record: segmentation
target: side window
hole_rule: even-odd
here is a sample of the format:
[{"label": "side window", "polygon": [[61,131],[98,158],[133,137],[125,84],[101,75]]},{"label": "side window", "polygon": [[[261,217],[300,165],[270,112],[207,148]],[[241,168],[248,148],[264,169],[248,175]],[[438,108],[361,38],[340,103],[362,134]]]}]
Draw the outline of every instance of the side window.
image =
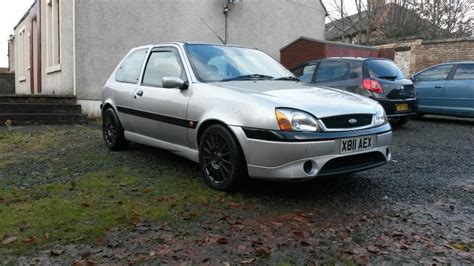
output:
[{"label": "side window", "polygon": [[434,67],[421,73],[417,76],[416,77],[416,81],[430,81],[443,80],[447,79],[448,76],[453,66],[454,65],[443,65],[435,67]]},{"label": "side window", "polygon": [[147,63],[144,74],[143,81],[143,85],[151,86],[156,87],[162,87],[162,77],[176,77],[180,78],[185,79],[185,73],[178,53],[176,50],[170,49],[171,50],[156,51],[152,52]]},{"label": "side window", "polygon": [[453,77],[453,80],[474,80],[474,64],[463,64],[459,65]]},{"label": "side window", "polygon": [[316,68],[316,64],[309,64],[299,69],[299,72],[301,73],[295,74],[302,82],[308,82],[306,83],[312,82],[312,78],[314,74],[314,72]]},{"label": "side window", "polygon": [[348,63],[332,61],[323,61],[319,66],[317,73],[317,77],[316,81],[319,83],[327,82],[340,81],[350,79],[350,66]]},{"label": "side window", "polygon": [[116,73],[115,80],[119,82],[130,83],[136,84],[139,79],[141,69],[147,53],[148,49],[138,50],[133,52],[125,59]]}]

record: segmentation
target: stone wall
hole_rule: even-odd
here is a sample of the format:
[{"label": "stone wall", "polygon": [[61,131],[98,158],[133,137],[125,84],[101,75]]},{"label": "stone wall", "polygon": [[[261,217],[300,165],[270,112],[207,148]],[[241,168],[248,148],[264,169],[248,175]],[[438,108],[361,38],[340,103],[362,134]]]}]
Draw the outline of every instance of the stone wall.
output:
[{"label": "stone wall", "polygon": [[431,66],[442,63],[457,61],[474,61],[474,38],[460,38],[458,39],[452,39],[432,40],[430,41],[418,39],[380,45],[376,46],[378,48],[395,48],[395,62],[402,70],[407,75],[411,75]]},{"label": "stone wall", "polygon": [[11,95],[15,93],[15,74],[13,73],[0,73],[0,95]]},{"label": "stone wall", "polygon": [[429,41],[424,41],[419,45],[412,47],[412,56],[415,59],[411,67],[412,73],[415,73],[436,64],[457,61],[474,61],[474,38],[463,38],[461,39],[452,39]]}]

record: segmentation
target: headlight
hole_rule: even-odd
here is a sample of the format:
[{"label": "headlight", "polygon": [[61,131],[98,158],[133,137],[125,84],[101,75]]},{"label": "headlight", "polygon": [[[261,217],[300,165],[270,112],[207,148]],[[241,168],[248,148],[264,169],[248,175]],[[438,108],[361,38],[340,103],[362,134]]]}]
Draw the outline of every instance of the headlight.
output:
[{"label": "headlight", "polygon": [[275,112],[277,121],[281,131],[320,131],[319,125],[316,119],[311,115],[305,112],[291,109],[282,108],[278,108]]},{"label": "headlight", "polygon": [[385,111],[382,106],[378,106],[377,111],[375,117],[375,121],[374,121],[375,126],[381,125],[387,123],[388,121],[387,115],[386,115]]}]

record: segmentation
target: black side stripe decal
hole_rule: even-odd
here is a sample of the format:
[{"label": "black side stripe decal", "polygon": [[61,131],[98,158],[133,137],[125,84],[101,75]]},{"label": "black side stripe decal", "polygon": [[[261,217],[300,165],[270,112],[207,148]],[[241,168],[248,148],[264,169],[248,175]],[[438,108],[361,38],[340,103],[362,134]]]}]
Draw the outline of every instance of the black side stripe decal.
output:
[{"label": "black side stripe decal", "polygon": [[117,110],[122,113],[128,114],[157,121],[175,125],[188,128],[195,129],[197,125],[197,121],[186,120],[178,118],[167,116],[162,115],[154,113],[147,112],[133,109],[117,106]]}]

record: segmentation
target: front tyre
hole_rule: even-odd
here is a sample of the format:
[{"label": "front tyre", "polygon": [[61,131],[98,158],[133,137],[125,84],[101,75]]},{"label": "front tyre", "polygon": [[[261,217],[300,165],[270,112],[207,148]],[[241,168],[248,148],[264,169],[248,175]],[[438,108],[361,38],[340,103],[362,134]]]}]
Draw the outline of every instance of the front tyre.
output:
[{"label": "front tyre", "polygon": [[222,191],[230,191],[238,187],[247,175],[247,171],[244,157],[240,147],[237,141],[230,131],[225,127],[221,125],[212,125],[204,132],[199,145],[199,158],[200,168],[206,182],[211,188]]},{"label": "front tyre", "polygon": [[112,108],[109,108],[103,111],[102,118],[103,123],[102,127],[104,140],[108,148],[113,151],[117,151],[126,148],[128,143],[124,136],[124,131],[122,127],[116,114]]}]

